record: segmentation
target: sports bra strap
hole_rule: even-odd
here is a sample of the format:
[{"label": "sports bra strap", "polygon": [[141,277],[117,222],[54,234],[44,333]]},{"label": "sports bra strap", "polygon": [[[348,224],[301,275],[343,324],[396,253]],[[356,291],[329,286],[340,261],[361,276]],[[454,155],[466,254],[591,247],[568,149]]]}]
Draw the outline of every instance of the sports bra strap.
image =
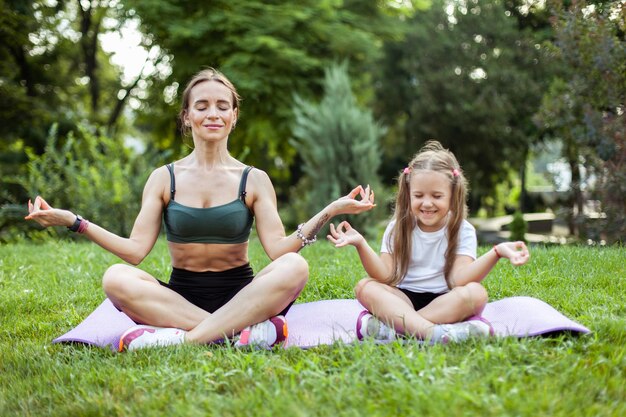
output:
[{"label": "sports bra strap", "polygon": [[[248,174],[253,167],[252,166],[248,166],[244,169],[240,183],[239,192],[238,194],[241,199],[244,200],[246,195],[246,190],[245,192],[246,187]],[[176,190],[175,183],[175,178],[174,174],[173,163],[171,163],[166,165],[167,168],[170,174],[170,196],[171,200],[174,200]]]},{"label": "sports bra strap", "polygon": [[166,165],[169,171],[171,180],[170,183],[170,200],[174,200],[175,193],[176,191],[175,184],[175,180],[173,167],[173,163],[171,163]]},{"label": "sports bra strap", "polygon": [[247,166],[244,170],[242,176],[239,189],[239,195],[241,200],[244,200],[246,195],[246,190],[245,192],[248,174],[251,170],[254,167],[250,166]]}]

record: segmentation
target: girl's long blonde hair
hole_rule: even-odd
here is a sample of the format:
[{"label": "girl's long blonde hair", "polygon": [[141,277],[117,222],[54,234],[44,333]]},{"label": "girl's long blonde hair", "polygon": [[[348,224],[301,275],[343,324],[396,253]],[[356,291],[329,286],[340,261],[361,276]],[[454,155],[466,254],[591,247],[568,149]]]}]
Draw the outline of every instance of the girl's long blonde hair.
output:
[{"label": "girl's long blonde hair", "polygon": [[468,188],[466,179],[456,158],[453,153],[446,149],[437,141],[428,141],[413,158],[407,167],[401,173],[398,179],[398,192],[396,197],[394,218],[396,222],[390,234],[393,264],[393,269],[389,285],[397,285],[407,273],[412,251],[412,233],[416,225],[416,220],[411,210],[410,185],[411,174],[419,170],[429,170],[442,173],[448,178],[451,184],[451,197],[447,229],[448,246],[445,255],[444,275],[449,288],[451,287],[448,277],[453,264],[458,246],[459,233],[462,222],[467,217],[467,208],[466,201]]}]

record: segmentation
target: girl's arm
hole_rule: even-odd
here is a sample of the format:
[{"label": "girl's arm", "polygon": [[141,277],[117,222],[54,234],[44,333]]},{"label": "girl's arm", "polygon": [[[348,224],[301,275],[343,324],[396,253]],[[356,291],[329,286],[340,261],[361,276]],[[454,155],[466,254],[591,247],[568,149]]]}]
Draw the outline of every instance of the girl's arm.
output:
[{"label": "girl's arm", "polygon": [[[374,193],[359,186],[354,189],[347,195],[332,202],[300,227],[297,231],[287,236],[278,213],[275,191],[270,179],[265,172],[255,169],[249,178],[254,188],[254,199],[252,205],[256,220],[256,228],[261,243],[269,257],[273,260],[284,254],[301,250],[305,241],[312,241],[322,227],[333,217],[340,214],[357,214],[371,209],[375,206],[374,201]],[[360,195],[360,200],[355,199]]]},{"label": "girl's arm", "polygon": [[[163,189],[165,169],[153,171],[147,182],[143,193],[141,210],[136,219],[129,238],[123,238],[89,221],[87,227],[82,234],[103,248],[119,257],[123,260],[134,265],[139,264],[147,255],[155,244],[161,225],[161,218],[163,206]],[[33,204],[29,201],[29,214],[26,219],[35,221],[44,227],[55,226],[72,226],[78,217],[70,211],[52,208],[42,197],[37,196]]]},{"label": "girl's arm", "polygon": [[530,254],[524,242],[518,241],[516,242],[503,242],[495,246],[476,260],[464,255],[459,255],[455,261],[448,280],[452,286],[463,286],[470,282],[478,282],[482,281],[495,265],[500,258],[506,258],[510,260],[511,264],[517,266],[525,264],[530,259]]},{"label": "girl's arm", "polygon": [[348,245],[352,245],[356,248],[363,266],[368,276],[382,283],[388,283],[391,276],[392,268],[392,257],[386,253],[381,253],[380,257],[376,253],[369,245],[364,237],[345,220],[335,228],[333,224],[330,225],[330,234],[326,237],[338,248]]}]

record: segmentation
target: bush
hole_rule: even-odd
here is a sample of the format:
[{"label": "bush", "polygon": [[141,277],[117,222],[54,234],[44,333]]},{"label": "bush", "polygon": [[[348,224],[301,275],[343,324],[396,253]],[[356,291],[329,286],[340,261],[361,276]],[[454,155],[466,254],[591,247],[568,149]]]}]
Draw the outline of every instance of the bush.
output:
[{"label": "bush", "polygon": [[[80,214],[116,234],[127,236],[131,231],[136,214],[139,212],[143,186],[157,160],[157,154],[153,152],[138,154],[125,146],[122,139],[103,136],[90,131],[85,126],[80,126],[77,132],[70,132],[67,137],[59,138],[55,126],[48,136],[44,154],[37,155],[27,150],[28,160],[26,176],[13,177],[13,182],[23,187],[31,198],[40,195],[54,207],[66,208]],[[63,235],[68,236],[64,229],[57,228],[57,230],[48,230],[44,234]],[[32,227],[25,232],[31,238],[37,235],[37,228]],[[3,236],[3,240],[14,240],[20,238],[13,233]]]},{"label": "bush", "polygon": [[[321,210],[328,203],[347,193],[358,184],[365,186],[369,184],[376,192],[384,195],[377,171],[381,163],[379,140],[385,130],[374,121],[371,112],[359,109],[351,89],[346,63],[327,68],[324,83],[324,97],[319,104],[307,102],[298,97],[295,98],[296,104],[294,109],[295,121],[293,128],[294,139],[290,142],[298,149],[303,165],[304,177],[292,191],[292,196],[294,217],[309,218]],[[381,209],[351,217],[349,221],[362,232],[367,233],[367,228],[378,223],[382,216],[386,217],[387,213]]]},{"label": "bush", "polygon": [[510,231],[512,235],[510,237],[511,241],[522,241],[526,242],[525,235],[527,231],[527,224],[523,217],[523,215],[520,211],[516,211],[513,216],[513,219],[509,226]]}]

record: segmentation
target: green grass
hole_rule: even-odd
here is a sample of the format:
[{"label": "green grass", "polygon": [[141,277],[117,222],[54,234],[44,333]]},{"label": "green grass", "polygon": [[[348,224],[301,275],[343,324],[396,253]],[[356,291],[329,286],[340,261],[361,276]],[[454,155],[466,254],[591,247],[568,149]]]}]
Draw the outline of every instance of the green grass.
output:
[{"label": "green grass", "polygon": [[[53,345],[50,341],[76,325],[104,300],[100,277],[117,259],[92,243],[51,242],[39,245],[19,244],[0,247],[0,416],[142,416],[165,415],[231,416],[274,415],[297,416],[401,416],[405,415],[462,416],[626,416],[626,253],[623,248],[533,247],[531,264],[515,269],[502,261],[484,282],[493,300],[520,295],[538,297],[594,331],[586,336],[563,335],[543,338],[477,340],[458,345],[423,347],[416,344],[363,344],[324,346],[309,350],[239,351],[224,347],[183,346],[118,354],[105,349],[76,345]],[[311,278],[298,302],[351,297],[354,284],[365,274],[353,249],[336,250],[323,241],[302,251],[310,264]],[[156,276],[165,278],[169,271],[169,258],[164,240],[140,266]],[[255,240],[251,247],[251,262],[257,271],[269,262]]]}]

